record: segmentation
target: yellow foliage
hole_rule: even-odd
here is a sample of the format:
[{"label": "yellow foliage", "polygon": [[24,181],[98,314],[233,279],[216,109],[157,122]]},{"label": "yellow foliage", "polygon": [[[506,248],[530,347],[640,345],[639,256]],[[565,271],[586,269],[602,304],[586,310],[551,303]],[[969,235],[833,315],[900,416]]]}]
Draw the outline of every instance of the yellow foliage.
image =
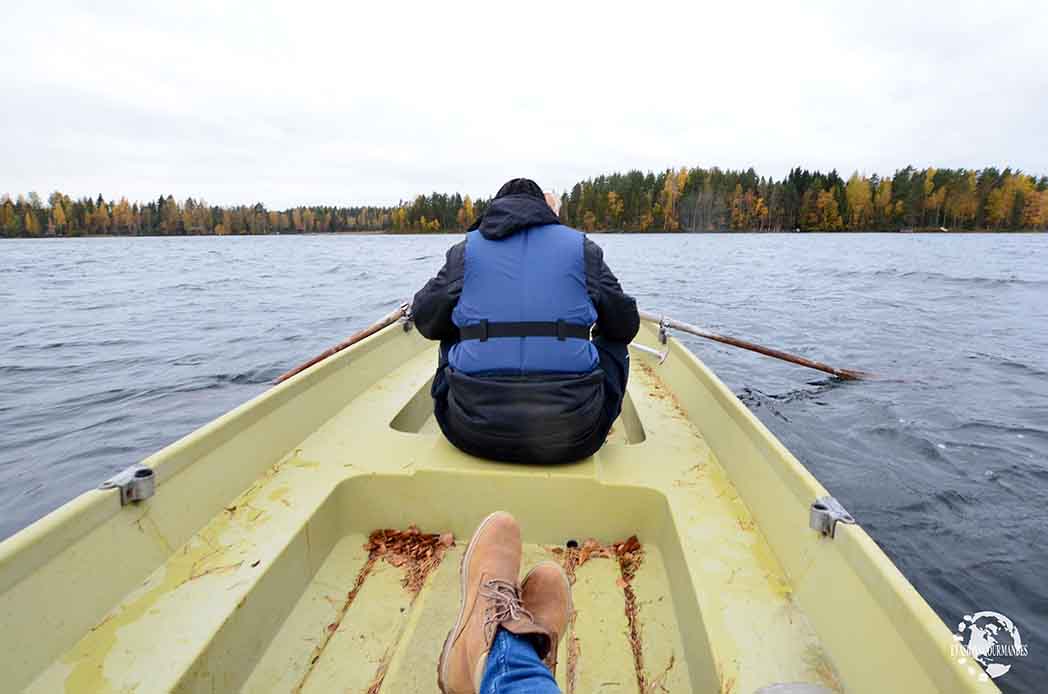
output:
[{"label": "yellow foliage", "polygon": [[992,228],[999,229],[1010,223],[1013,218],[1017,202],[1028,194],[1033,192],[1033,182],[1024,175],[1005,175],[999,185],[992,190],[987,198],[986,207],[986,215],[987,221]]},{"label": "yellow foliage", "polygon": [[1048,225],[1048,190],[1037,192],[1032,190],[1024,196],[1024,205],[1022,215],[1022,226],[1026,228],[1038,228]]},{"label": "yellow foliage", "polygon": [[111,223],[109,214],[105,206],[98,206],[92,215],[92,225],[95,231],[103,233],[108,231]]},{"label": "yellow foliage", "polygon": [[840,230],[843,226],[843,221],[841,217],[836,199],[831,191],[823,191],[818,194],[816,202],[816,219],[815,230],[822,231],[835,231]]},{"label": "yellow foliage", "polygon": [[465,195],[463,203],[464,217],[464,226],[467,227],[473,224],[476,219],[476,216],[473,202],[469,195]]},{"label": "yellow foliage", "polygon": [[743,190],[741,184],[737,183],[731,199],[731,228],[737,230],[747,229],[748,224],[748,218]]},{"label": "yellow foliage", "polygon": [[[677,206],[680,196],[681,187],[679,177],[671,172],[666,178],[658,202],[657,209],[661,210],[663,221],[663,225],[666,231],[677,231],[680,227]],[[686,182],[686,171],[684,178]]]},{"label": "yellow foliage", "polygon": [[595,230],[596,224],[596,215],[591,211],[587,210],[584,215],[582,225],[584,231],[591,232]]},{"label": "yellow foliage", "polygon": [[763,198],[758,196],[754,204],[753,214],[758,223],[758,228],[763,229],[767,223],[769,215],[769,210]]},{"label": "yellow foliage", "polygon": [[892,198],[892,180],[885,178],[880,181],[876,189],[874,206],[877,214],[882,222],[889,222],[894,213]]},{"label": "yellow foliage", "polygon": [[854,229],[865,228],[872,211],[873,203],[870,184],[869,180],[855,172],[854,172],[846,184],[845,193],[849,214],[849,228]]},{"label": "yellow foliage", "polygon": [[60,203],[53,206],[53,224],[60,229],[66,226],[67,220],[62,206]]},{"label": "yellow foliage", "polygon": [[607,196],[608,203],[607,210],[607,220],[609,228],[618,228],[619,223],[624,210],[624,199],[614,191],[610,191]]}]

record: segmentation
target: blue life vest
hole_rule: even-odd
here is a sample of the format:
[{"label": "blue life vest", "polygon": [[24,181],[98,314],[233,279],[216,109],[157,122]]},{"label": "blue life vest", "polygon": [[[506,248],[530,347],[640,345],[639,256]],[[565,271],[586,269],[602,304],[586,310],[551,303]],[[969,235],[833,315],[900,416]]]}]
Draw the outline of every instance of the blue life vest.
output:
[{"label": "blue life vest", "polygon": [[[489,240],[478,229],[467,233],[462,292],[451,317],[458,328],[480,325],[484,320],[493,323],[536,322],[548,323],[560,321],[568,325],[590,327],[596,320],[596,311],[587,291],[584,256],[584,234],[558,223],[527,228],[504,238]],[[538,373],[587,373],[598,367],[598,352],[589,340],[576,337],[528,336],[524,337],[491,337],[487,339],[464,339],[452,346],[448,357],[451,367],[466,374],[519,375]]]}]

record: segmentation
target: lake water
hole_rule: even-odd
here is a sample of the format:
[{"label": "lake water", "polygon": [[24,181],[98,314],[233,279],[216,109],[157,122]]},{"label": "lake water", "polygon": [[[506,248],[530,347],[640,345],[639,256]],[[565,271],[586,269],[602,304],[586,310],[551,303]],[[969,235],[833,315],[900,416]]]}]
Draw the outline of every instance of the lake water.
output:
[{"label": "lake water", "polygon": [[[951,628],[966,614],[980,610],[1000,611],[1014,620],[1031,652],[998,682],[1007,692],[1042,692],[1048,665],[1048,236],[1026,235],[595,235],[611,267],[642,306],[720,331],[846,367],[875,371],[887,380],[838,384],[814,372],[695,338],[683,337],[869,531]],[[11,534],[69,499],[267,388],[272,378],[390,310],[438,269],[452,236],[313,236],[15,240],[0,242],[0,539]]]}]

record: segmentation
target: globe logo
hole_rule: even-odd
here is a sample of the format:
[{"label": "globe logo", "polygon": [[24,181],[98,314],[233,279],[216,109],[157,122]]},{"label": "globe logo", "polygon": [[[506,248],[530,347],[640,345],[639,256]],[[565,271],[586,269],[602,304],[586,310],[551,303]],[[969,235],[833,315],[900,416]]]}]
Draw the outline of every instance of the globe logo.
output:
[{"label": "globe logo", "polygon": [[[1002,614],[991,611],[980,611],[969,615],[965,615],[957,627],[957,633],[954,637],[958,643],[955,652],[958,662],[962,664],[968,663],[970,672],[982,681],[999,677],[1010,671],[1013,659],[1018,656],[1026,656],[1029,650],[1022,642],[1019,632],[1012,620]],[[979,672],[970,662],[971,658],[980,664],[985,672]]]}]

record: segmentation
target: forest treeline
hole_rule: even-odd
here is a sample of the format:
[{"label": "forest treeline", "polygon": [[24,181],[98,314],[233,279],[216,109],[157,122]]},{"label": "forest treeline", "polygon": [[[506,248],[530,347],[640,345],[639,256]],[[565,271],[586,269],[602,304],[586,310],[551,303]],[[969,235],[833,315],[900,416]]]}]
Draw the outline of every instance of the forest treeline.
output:
[{"label": "forest treeline", "polygon": [[56,191],[44,202],[36,192],[12,200],[8,194],[0,198],[0,234],[11,237],[110,235],[227,235],[375,231],[438,231],[466,228],[484,208],[484,202],[473,203],[469,196],[437,194],[420,196],[410,203],[393,207],[371,206],[342,207],[324,206],[301,206],[280,211],[268,209],[261,203],[228,207],[210,205],[204,200],[190,198],[180,201],[169,195],[146,203],[130,202],[125,198],[106,200],[100,195],[96,198],[85,197],[76,199]]},{"label": "forest treeline", "polygon": [[[827,174],[795,168],[782,181],[757,175],[753,168],[743,171],[714,168],[668,169],[658,174],[636,171],[600,176],[577,183],[562,196],[561,221],[585,231],[878,231],[934,229],[1003,231],[1048,230],[1048,180],[1009,169],[900,169],[891,176],[853,174],[845,181],[834,170]],[[488,200],[472,200],[469,195],[434,193],[392,206],[303,206],[273,211],[260,204],[223,207],[192,198],[180,201],[168,195],[146,203],[85,197],[74,199],[56,190],[45,201],[37,194],[0,197],[0,235],[9,236],[154,235],[211,235],[377,231],[408,233],[464,230],[483,213]]]},{"label": "forest treeline", "polygon": [[700,168],[668,170],[658,175],[636,171],[594,178],[578,183],[562,199],[561,217],[565,223],[584,230],[667,231],[791,231],[885,231],[911,229],[990,230],[1045,230],[1048,226],[1048,177],[1035,177],[1008,169],[965,170],[905,167],[889,177],[867,176],[855,172],[845,181],[834,170],[827,174],[794,168],[782,181],[759,176],[752,168],[745,171]]}]

